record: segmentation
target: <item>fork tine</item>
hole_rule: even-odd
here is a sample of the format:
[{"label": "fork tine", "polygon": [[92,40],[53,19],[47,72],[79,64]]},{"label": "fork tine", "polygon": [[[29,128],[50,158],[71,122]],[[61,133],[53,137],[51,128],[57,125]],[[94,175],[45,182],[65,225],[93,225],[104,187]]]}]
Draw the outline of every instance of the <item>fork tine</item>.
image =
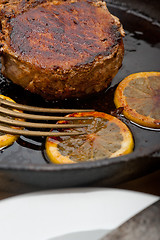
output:
[{"label": "fork tine", "polygon": [[67,117],[55,116],[51,116],[37,115],[25,113],[20,112],[11,110],[1,107],[0,108],[0,112],[10,116],[15,117],[27,119],[40,120],[57,120],[55,121],[62,120],[86,120],[90,118],[88,117]]},{"label": "fork tine", "polygon": [[[19,104],[9,101],[0,98],[0,113],[1,113],[6,116],[0,116],[0,122],[4,124],[9,125],[8,127],[6,126],[0,125],[0,132],[14,135],[35,136],[72,136],[81,135],[85,134],[85,131],[64,132],[44,131],[32,131],[24,129],[18,129],[12,126],[34,128],[58,129],[63,128],[77,128],[86,127],[90,124],[73,124],[75,123],[70,124],[66,124],[44,123],[36,123],[23,121],[23,119],[42,120],[46,121],[47,120],[57,121],[62,120],[67,120],[65,121],[72,120],[87,120],[93,117],[88,116],[82,117],[77,117],[53,116],[25,113],[18,111],[19,110],[41,113],[64,113],[85,112],[91,112],[95,110],[91,109],[60,109],[46,108],[36,107]],[[6,118],[10,116],[14,118],[20,118],[18,119]],[[14,109],[9,109],[5,107],[13,108]]]},{"label": "fork tine", "polygon": [[2,126],[0,126],[0,132],[6,133],[14,135],[32,136],[39,136],[43,137],[41,136],[47,137],[52,136],[56,137],[63,136],[72,136],[83,135],[87,133],[85,132],[70,132],[71,133],[67,132],[51,132],[35,131],[31,131],[15,129]]},{"label": "fork tine", "polygon": [[66,128],[76,128],[85,127],[89,125],[87,124],[55,124],[43,123],[39,123],[27,122],[23,121],[15,120],[0,116],[0,122],[4,123],[8,125],[24,127],[33,128],[51,128],[49,129],[53,128],[55,129]]},{"label": "fork tine", "polygon": [[36,107],[25,105],[20,104],[5,100],[0,98],[0,105],[3,105],[15,108],[19,110],[23,110],[37,112],[54,113],[66,113],[83,112],[91,112],[95,110],[93,109],[62,109],[46,108]]}]

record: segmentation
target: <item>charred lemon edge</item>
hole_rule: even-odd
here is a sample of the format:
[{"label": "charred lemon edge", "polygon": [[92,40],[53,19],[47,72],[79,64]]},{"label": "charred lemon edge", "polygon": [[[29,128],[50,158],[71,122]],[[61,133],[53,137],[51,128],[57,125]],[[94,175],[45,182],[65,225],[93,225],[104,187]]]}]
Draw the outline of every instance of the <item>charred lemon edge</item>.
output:
[{"label": "charred lemon edge", "polygon": [[160,128],[160,119],[156,119],[152,118],[149,116],[145,116],[138,113],[137,113],[135,109],[130,108],[126,100],[126,98],[124,94],[123,95],[124,90],[133,79],[140,77],[145,77],[147,78],[149,76],[160,76],[160,72],[138,72],[140,73],[135,73],[128,76],[121,81],[116,89],[114,96],[114,101],[115,105],[117,108],[122,107],[124,108],[123,111],[124,116],[128,119],[138,124],[146,127],[155,128]]},{"label": "charred lemon edge", "polygon": [[[128,154],[132,152],[134,147],[134,142],[132,134],[128,127],[127,128],[126,124],[121,121],[117,118],[111,115],[105,113],[99,112],[87,112],[83,113],[75,113],[67,115],[68,116],[74,116],[76,117],[87,116],[103,118],[114,123],[118,126],[120,130],[119,134],[122,134],[123,138],[123,140],[121,143],[121,148],[111,155],[110,158],[117,157],[123,155]],[[59,141],[51,137],[47,137],[45,146],[46,150],[46,153],[49,159],[52,163],[59,164],[68,164],[77,163],[69,158],[69,156],[63,156],[58,149],[58,145]]]},{"label": "charred lemon edge", "polygon": [[75,162],[71,160],[68,156],[63,156],[60,152],[59,150],[58,152],[58,147],[57,147],[59,142],[55,140],[51,139],[48,136],[46,142],[45,146],[47,155],[50,161],[56,164],[68,164],[75,163]]},{"label": "charred lemon edge", "polygon": [[[17,140],[19,136],[17,135],[5,134],[1,136],[0,137],[0,148],[5,147],[6,147],[12,144]],[[0,98],[10,101],[14,102],[14,103],[16,102],[12,99],[6,96],[0,94]]]}]

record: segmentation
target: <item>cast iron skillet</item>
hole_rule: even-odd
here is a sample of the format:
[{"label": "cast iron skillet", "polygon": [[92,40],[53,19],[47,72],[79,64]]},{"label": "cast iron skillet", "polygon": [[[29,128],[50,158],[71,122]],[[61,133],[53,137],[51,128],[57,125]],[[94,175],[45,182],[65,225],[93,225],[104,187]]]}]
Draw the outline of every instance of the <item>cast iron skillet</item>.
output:
[{"label": "cast iron skillet", "polygon": [[[156,131],[142,128],[130,122],[121,115],[121,119],[129,126],[133,134],[135,142],[135,148],[133,153],[121,157],[109,159],[103,159],[98,161],[67,165],[56,165],[49,163],[46,157],[44,147],[45,139],[41,138],[37,139],[20,137],[18,141],[8,148],[1,150],[0,155],[0,171],[14,179],[24,182],[47,188],[56,187],[71,187],[90,184],[99,181],[104,181],[106,186],[112,186],[127,180],[130,180],[160,168],[160,131]],[[125,55],[122,67],[114,79],[109,89],[99,94],[81,100],[77,99],[60,102],[54,102],[50,103],[46,102],[39,97],[31,94],[16,86],[2,76],[0,76],[0,93],[9,96],[18,102],[30,105],[59,107],[68,108],[93,108],[98,111],[102,111],[108,113],[115,110],[113,102],[113,97],[114,91],[118,82],[131,73],[143,71],[160,71],[160,15],[159,17],[160,7],[159,0],[154,0],[150,1],[146,0],[141,1],[137,0],[107,0],[108,6],[111,13],[119,17],[123,25],[126,32],[126,36],[124,40],[125,48]]]}]

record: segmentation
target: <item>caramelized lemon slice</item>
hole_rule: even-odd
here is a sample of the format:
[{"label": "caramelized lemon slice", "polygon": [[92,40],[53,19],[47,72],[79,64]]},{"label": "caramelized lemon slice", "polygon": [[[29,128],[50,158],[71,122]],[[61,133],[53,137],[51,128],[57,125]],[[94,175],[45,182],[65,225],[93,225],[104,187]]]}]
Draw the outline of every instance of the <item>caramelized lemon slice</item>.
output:
[{"label": "caramelized lemon slice", "polygon": [[115,92],[114,101],[117,108],[122,107],[124,108],[123,113],[125,117],[134,122],[140,125],[153,128],[160,128],[160,72],[143,72],[139,73],[133,74],[125,78],[118,86]]},{"label": "caramelized lemon slice", "polygon": [[[17,140],[18,136],[14,135],[6,134],[0,132],[0,148],[5,147],[10,145],[15,141]],[[1,95],[0,94],[0,98],[10,101],[14,102],[11,98]],[[17,127],[13,127],[11,128],[15,128]],[[1,125],[3,124],[1,123],[0,123]],[[4,123],[3,125],[5,125]]]},{"label": "caramelized lemon slice", "polygon": [[[132,152],[134,145],[132,134],[126,125],[118,119],[110,115],[104,113],[98,112],[93,112],[87,113],[76,113],[68,115],[69,116],[81,117],[84,116],[89,116],[90,118],[86,120],[78,120],[73,123],[85,123],[89,124],[86,128],[66,129],[62,131],[71,132],[76,131],[85,133],[84,135],[72,136],[58,137],[60,138],[52,137],[48,137],[46,140],[46,152],[51,162],[58,164],[75,163],[85,161],[91,161],[98,160],[104,158],[108,158],[115,157]],[[72,121],[67,121],[66,123],[72,123]],[[59,123],[65,123],[61,121],[60,121]]]}]

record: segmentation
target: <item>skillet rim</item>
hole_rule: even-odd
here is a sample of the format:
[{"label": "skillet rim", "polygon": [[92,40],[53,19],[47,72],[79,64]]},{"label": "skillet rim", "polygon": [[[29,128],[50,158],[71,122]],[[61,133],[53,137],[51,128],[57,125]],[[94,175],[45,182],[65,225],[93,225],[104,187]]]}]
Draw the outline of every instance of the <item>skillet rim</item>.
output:
[{"label": "skillet rim", "polygon": [[[108,165],[124,163],[126,163],[129,161],[133,161],[137,159],[138,158],[157,158],[153,156],[153,155],[160,152],[160,144],[158,144],[151,149],[153,150],[151,150],[148,148],[140,148],[135,151],[132,152],[132,153],[117,157],[111,158],[106,158],[95,161],[89,162],[84,162],[72,164],[48,164],[44,165],[38,164],[33,164],[25,165],[27,164],[21,165],[10,164],[1,164],[0,162],[0,170],[22,170],[27,171],[25,170],[34,171],[39,171],[43,172],[48,171],[46,172],[59,171],[85,169],[98,168],[105,167]],[[137,152],[139,153],[137,156]],[[158,157],[159,158],[160,160],[160,157]]]}]

